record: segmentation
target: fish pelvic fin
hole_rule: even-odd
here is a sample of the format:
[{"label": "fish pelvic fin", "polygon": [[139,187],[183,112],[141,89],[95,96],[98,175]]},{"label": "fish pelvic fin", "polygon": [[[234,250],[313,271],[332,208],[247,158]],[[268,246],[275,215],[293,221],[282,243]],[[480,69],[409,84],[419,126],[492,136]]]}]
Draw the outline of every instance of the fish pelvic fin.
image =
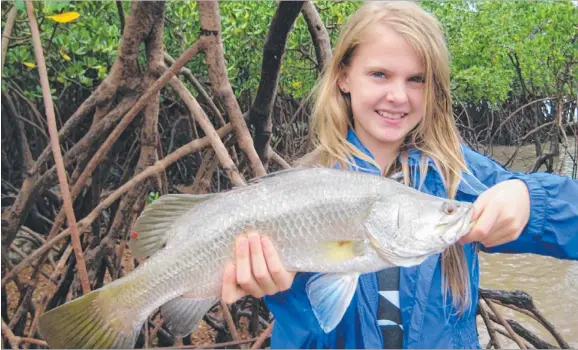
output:
[{"label": "fish pelvic fin", "polygon": [[180,217],[199,204],[217,195],[214,194],[199,195],[183,194],[169,194],[161,197],[146,207],[134,224],[128,245],[132,253],[135,258],[145,258],[150,256],[164,247],[170,238],[171,227]]},{"label": "fish pelvic fin", "polygon": [[341,274],[332,274],[317,274],[310,278],[306,286],[306,291],[310,301],[312,308],[321,328],[327,333],[331,332],[334,328],[338,325],[350,304],[358,284],[359,273]]},{"label": "fish pelvic fin", "polygon": [[45,340],[50,348],[132,348],[140,331],[141,326],[127,325],[126,320],[121,313],[109,313],[103,305],[107,302],[101,298],[106,296],[106,290],[97,290],[49,311],[40,316],[38,324],[38,331]]},{"label": "fish pelvic fin", "polygon": [[177,337],[183,337],[193,332],[197,327],[204,316],[219,299],[220,298],[196,299],[183,296],[174,299],[161,306],[161,314],[165,323],[170,331]]}]

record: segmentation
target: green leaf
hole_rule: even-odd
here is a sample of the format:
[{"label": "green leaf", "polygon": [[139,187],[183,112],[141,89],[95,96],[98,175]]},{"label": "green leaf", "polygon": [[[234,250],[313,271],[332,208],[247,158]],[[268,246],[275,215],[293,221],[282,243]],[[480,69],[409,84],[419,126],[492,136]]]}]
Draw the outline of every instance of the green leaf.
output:
[{"label": "green leaf", "polygon": [[14,2],[14,7],[20,11],[26,12],[26,6],[24,1],[22,0],[18,0]]}]

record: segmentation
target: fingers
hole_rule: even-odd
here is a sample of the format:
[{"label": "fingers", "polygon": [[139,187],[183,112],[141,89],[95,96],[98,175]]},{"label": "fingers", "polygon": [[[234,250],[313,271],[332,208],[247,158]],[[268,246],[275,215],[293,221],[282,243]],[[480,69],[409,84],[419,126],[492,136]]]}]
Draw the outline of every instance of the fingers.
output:
[{"label": "fingers", "polygon": [[227,303],[231,303],[246,295],[252,295],[256,297],[261,297],[265,295],[271,295],[290,288],[295,277],[295,273],[286,271],[276,250],[272,242],[269,237],[260,237],[257,231],[250,231],[245,234],[240,235],[237,239],[235,245],[235,252],[236,258],[235,263],[229,262],[225,265],[225,269],[223,281],[222,294],[223,301]]},{"label": "fingers", "polygon": [[275,284],[279,291],[283,291],[289,289],[291,286],[295,276],[295,273],[286,271],[277,252],[274,247],[269,237],[262,237],[261,240],[263,251],[268,270]]},{"label": "fingers", "polygon": [[250,254],[249,241],[245,235],[242,235],[238,237],[236,244],[236,261],[237,263],[236,268],[237,282],[243,290],[247,293],[259,298],[266,294],[253,277],[251,257]]},{"label": "fingers", "polygon": [[227,304],[231,304],[247,294],[237,285],[236,268],[232,261],[227,261],[225,265],[223,280],[222,289],[222,300]]},{"label": "fingers", "polygon": [[499,207],[490,205],[489,200],[482,194],[474,204],[474,213],[471,220],[476,222],[470,231],[470,232],[459,240],[459,243],[464,244],[476,241],[483,242],[490,233],[491,233],[499,215]]},{"label": "fingers", "polygon": [[460,243],[464,244],[477,241],[488,247],[494,246],[510,242],[518,238],[524,228],[529,220],[530,204],[529,193],[526,184],[519,180],[509,180],[498,184],[481,194],[474,203],[474,213],[472,217],[473,226],[469,233],[460,239]]},{"label": "fingers", "polygon": [[273,294],[279,291],[269,271],[262,247],[262,241],[260,236],[255,233],[249,233],[248,236],[250,251],[252,270],[252,274],[259,288],[266,294]]},{"label": "fingers", "polygon": [[521,232],[521,225],[518,219],[513,212],[503,210],[499,215],[492,229],[493,232],[484,239],[479,241],[486,247],[491,247],[503,244],[511,241],[516,239]]},{"label": "fingers", "polygon": [[491,247],[503,244],[508,242],[512,240],[507,235],[508,231],[506,230],[496,231],[491,237],[483,241],[479,241],[486,247]]}]

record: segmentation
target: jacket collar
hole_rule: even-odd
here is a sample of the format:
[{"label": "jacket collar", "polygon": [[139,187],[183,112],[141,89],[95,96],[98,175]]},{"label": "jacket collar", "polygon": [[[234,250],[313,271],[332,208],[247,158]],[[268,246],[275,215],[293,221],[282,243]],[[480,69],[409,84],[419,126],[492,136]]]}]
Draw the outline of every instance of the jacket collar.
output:
[{"label": "jacket collar", "polygon": [[[349,128],[347,133],[346,140],[358,149],[364,154],[372,159],[375,159],[374,155],[371,152],[362,142],[352,128]],[[408,163],[410,167],[419,167],[419,165],[422,160],[422,156],[420,151],[412,147],[408,152]],[[355,163],[359,168],[368,169],[372,172],[380,173],[380,170],[372,164],[364,160],[354,157]],[[435,163],[428,156],[428,167],[436,171]]]},{"label": "jacket collar", "polygon": [[[477,196],[487,189],[471,172],[462,172],[462,179],[458,187],[458,191],[473,196]],[[410,173],[413,178],[419,173],[419,167],[423,157],[420,151],[414,148],[410,148],[408,152],[408,164],[410,168]],[[364,154],[372,159],[376,159],[371,152],[362,142],[358,137],[353,129],[349,128],[345,139]],[[356,170],[366,172],[377,174],[381,173],[380,169],[371,163],[357,157],[354,157],[353,163],[357,166]],[[430,157],[428,157],[428,169],[439,175],[439,171]],[[465,163],[469,166],[467,158]],[[412,181],[415,182],[415,177]]]}]

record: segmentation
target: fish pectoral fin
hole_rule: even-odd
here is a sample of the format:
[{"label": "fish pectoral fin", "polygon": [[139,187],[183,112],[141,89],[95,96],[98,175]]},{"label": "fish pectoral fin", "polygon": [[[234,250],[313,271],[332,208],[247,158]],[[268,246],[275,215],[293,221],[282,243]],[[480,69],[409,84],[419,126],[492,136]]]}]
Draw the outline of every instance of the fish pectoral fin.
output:
[{"label": "fish pectoral fin", "polygon": [[174,223],[179,218],[197,205],[217,195],[213,194],[202,195],[180,194],[169,194],[161,197],[146,207],[134,224],[128,245],[132,253],[135,258],[145,258],[152,255],[158,250],[163,248],[169,239],[168,235],[171,230],[169,229]]},{"label": "fish pectoral fin", "polygon": [[317,274],[310,278],[306,286],[306,291],[308,296],[314,313],[322,329],[327,333],[331,331],[338,325],[350,304],[351,301],[357,287],[359,274],[358,273],[344,274],[335,274]]},{"label": "fish pectoral fin", "polygon": [[218,300],[218,298],[196,299],[183,296],[174,299],[161,306],[161,314],[165,323],[170,331],[177,337],[183,337],[193,332],[197,327],[204,316]]},{"label": "fish pectoral fin", "polygon": [[[336,263],[351,260],[362,255],[366,252],[367,242],[359,240],[337,240],[333,241],[323,242],[317,251],[319,255],[320,262],[326,262],[328,261]],[[314,258],[312,255],[310,258]]]}]

